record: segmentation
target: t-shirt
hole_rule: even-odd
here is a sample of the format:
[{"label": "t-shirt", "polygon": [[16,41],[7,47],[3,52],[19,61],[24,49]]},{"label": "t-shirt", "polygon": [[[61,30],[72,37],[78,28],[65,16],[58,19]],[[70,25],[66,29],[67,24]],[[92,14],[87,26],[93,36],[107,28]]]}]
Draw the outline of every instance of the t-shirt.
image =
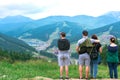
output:
[{"label": "t-shirt", "polygon": [[97,51],[98,53],[99,51],[100,46],[101,48],[101,44],[99,43],[95,43]]},{"label": "t-shirt", "polygon": [[118,46],[113,46],[115,47],[111,46],[108,46],[107,58],[107,62],[113,62],[118,63],[119,62],[118,55]]},{"label": "t-shirt", "polygon": [[113,47],[109,45],[108,47],[108,51],[113,52],[119,51],[118,50],[118,46],[115,46]]},{"label": "t-shirt", "polygon": [[69,50],[70,48],[70,43],[68,39],[58,39],[58,49],[62,51]]},{"label": "t-shirt", "polygon": [[77,46],[78,46],[84,42],[88,37],[84,37],[77,42]]}]

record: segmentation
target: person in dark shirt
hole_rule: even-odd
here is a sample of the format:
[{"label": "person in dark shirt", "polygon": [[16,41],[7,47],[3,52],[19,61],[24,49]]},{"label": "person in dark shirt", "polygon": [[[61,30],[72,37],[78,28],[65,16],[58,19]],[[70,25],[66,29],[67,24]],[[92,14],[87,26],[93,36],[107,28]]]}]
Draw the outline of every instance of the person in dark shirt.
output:
[{"label": "person in dark shirt", "polygon": [[[110,39],[110,45],[108,47],[107,57],[107,61],[108,65],[110,78],[115,78],[116,78],[117,80],[118,76],[117,68],[119,60],[118,57],[118,47],[116,43],[115,45],[115,38],[113,37],[111,38]],[[114,77],[113,76],[114,74]]]},{"label": "person in dark shirt", "polygon": [[58,39],[58,45],[57,43],[59,51],[58,52],[58,63],[60,67],[60,79],[64,79],[63,76],[63,72],[65,66],[66,75],[65,79],[69,79],[68,75],[69,69],[69,67],[68,67],[70,64],[70,55],[69,51],[70,47],[70,43],[68,39],[66,39],[66,34],[63,32],[61,32],[60,35],[60,39]]},{"label": "person in dark shirt", "polygon": [[[90,74],[91,78],[96,78],[98,70],[98,63],[99,53],[102,53],[102,47],[100,43],[101,42],[93,42],[93,46],[94,44],[98,53],[98,58],[93,60],[91,58],[90,67]],[[94,34],[94,36],[93,34],[91,38],[95,40],[98,40],[97,36]]]}]

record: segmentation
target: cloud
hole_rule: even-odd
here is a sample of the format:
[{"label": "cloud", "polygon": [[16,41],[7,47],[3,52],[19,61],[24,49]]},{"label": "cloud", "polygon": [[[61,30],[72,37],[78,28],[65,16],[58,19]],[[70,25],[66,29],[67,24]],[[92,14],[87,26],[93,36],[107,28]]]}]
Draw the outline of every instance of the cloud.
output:
[{"label": "cloud", "polygon": [[41,8],[38,7],[34,5],[30,5],[22,4],[20,5],[9,5],[5,7],[7,9],[13,11],[17,11],[15,10],[21,11],[26,14],[28,13],[29,15],[29,13],[33,14],[36,13],[41,12],[45,9],[41,7]]},{"label": "cloud", "polygon": [[13,15],[24,15],[30,17],[34,19],[42,18],[47,16],[56,15],[66,15],[70,16],[81,15],[81,14],[85,15],[98,16],[105,13],[109,11],[120,11],[120,0],[3,0],[5,1],[1,0],[0,1],[0,13],[1,11],[0,17],[3,17]]},{"label": "cloud", "polygon": [[31,14],[35,14],[40,13],[51,7],[52,7],[52,3],[49,2],[51,1],[45,0],[43,1],[49,1],[47,3],[42,1],[43,0],[35,0],[37,1],[31,0],[5,0],[3,3],[3,0],[1,4],[0,2],[0,13],[1,11],[0,17],[10,16],[17,15],[25,15],[29,14],[27,15]]}]

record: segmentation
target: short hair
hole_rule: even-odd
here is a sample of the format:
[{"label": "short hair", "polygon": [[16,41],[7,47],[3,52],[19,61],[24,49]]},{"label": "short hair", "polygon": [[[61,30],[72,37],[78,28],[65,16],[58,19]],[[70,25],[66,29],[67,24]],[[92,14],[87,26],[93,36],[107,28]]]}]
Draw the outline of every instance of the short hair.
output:
[{"label": "short hair", "polygon": [[85,30],[81,33],[85,36],[88,36],[88,32],[89,31]]},{"label": "short hair", "polygon": [[91,38],[94,39],[98,39],[97,35],[93,34]]},{"label": "short hair", "polygon": [[116,41],[114,37],[111,37],[110,40],[112,43],[116,43],[114,42]]},{"label": "short hair", "polygon": [[60,34],[62,37],[66,37],[66,33],[65,32],[61,32]]}]

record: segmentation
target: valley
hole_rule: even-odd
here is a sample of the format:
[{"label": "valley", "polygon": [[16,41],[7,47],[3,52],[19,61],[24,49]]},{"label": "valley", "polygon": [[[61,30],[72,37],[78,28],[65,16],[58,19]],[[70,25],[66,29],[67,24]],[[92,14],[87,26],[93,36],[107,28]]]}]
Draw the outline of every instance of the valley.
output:
[{"label": "valley", "polygon": [[[36,20],[33,20],[27,17],[23,16],[15,16],[7,17],[3,19],[0,20],[0,30],[2,33],[3,34],[10,38],[12,37],[12,41],[5,40],[3,37],[0,37],[0,40],[4,42],[1,43],[1,47],[8,50],[12,48],[13,52],[14,51],[23,50],[27,51],[31,51],[31,49],[32,49],[34,53],[34,49],[38,52],[42,51],[43,50],[49,53],[53,53],[56,48],[57,50],[57,39],[59,39],[60,35],[59,37],[60,32],[65,32],[66,34],[66,38],[70,40],[71,46],[71,52],[74,53],[76,52],[75,49],[77,41],[82,37],[81,32],[84,30],[88,30],[89,34],[89,37],[94,34],[96,34],[100,40],[103,46],[107,44],[108,46],[109,42],[109,38],[112,36],[118,37],[117,38],[119,42],[120,40],[120,20],[118,12],[110,12],[97,17],[95,17],[84,15],[79,15],[71,17],[69,16],[51,16],[44,18]],[[21,43],[13,39],[19,39],[21,42],[22,40],[27,47],[27,48],[20,47]],[[14,42],[14,40],[16,44],[20,44],[11,48],[13,47],[9,47],[12,45],[10,44],[15,45],[11,42]],[[3,46],[6,44],[5,41],[9,42],[9,46]],[[11,20],[15,20],[16,19],[21,19],[15,22]],[[29,45],[29,49],[28,47]],[[22,49],[19,49],[20,48]]]}]

